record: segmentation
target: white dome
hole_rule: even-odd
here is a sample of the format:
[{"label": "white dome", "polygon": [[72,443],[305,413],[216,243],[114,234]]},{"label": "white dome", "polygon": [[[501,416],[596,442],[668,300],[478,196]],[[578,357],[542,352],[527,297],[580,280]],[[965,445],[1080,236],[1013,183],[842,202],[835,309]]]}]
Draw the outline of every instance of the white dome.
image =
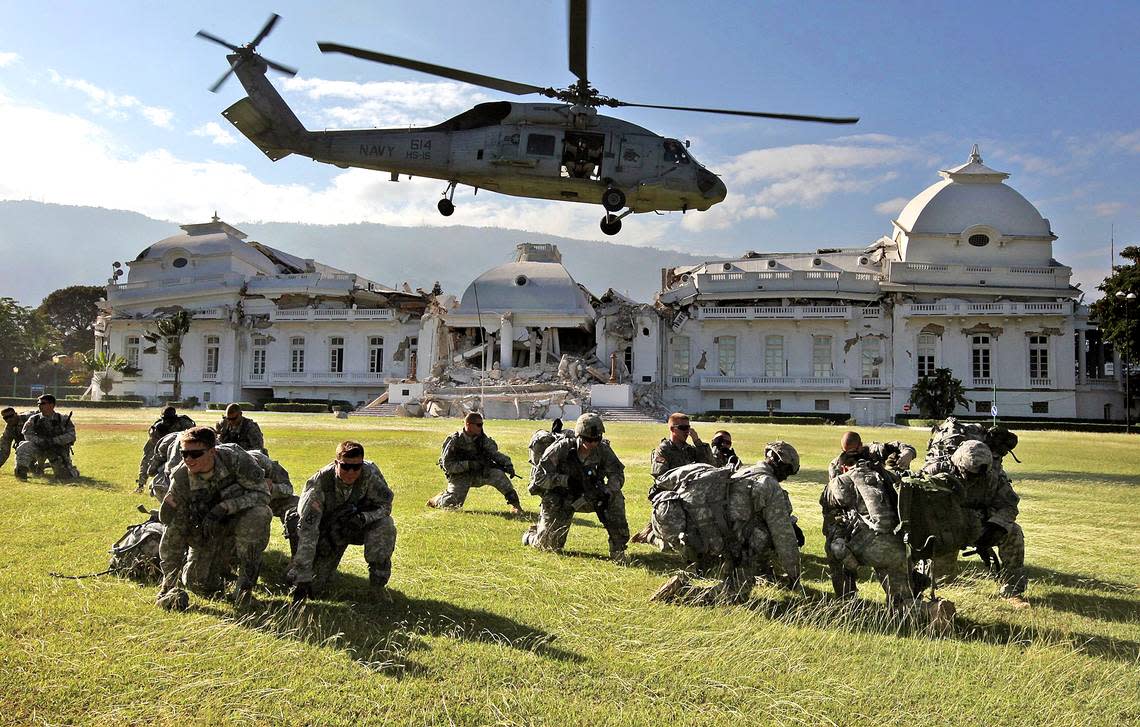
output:
[{"label": "white dome", "polygon": [[492,268],[481,275],[464,291],[457,313],[468,315],[499,313],[508,311],[594,316],[593,311],[586,296],[561,263],[524,261],[510,263]]},{"label": "white dome", "polygon": [[1031,203],[1015,190],[1003,183],[1008,174],[985,167],[975,145],[969,161],[964,165],[940,172],[944,179],[928,187],[906,205],[897,220],[899,226],[910,235],[947,234],[959,235],[969,228],[986,225],[1005,236],[1050,237],[1051,233],[1048,222]]}]

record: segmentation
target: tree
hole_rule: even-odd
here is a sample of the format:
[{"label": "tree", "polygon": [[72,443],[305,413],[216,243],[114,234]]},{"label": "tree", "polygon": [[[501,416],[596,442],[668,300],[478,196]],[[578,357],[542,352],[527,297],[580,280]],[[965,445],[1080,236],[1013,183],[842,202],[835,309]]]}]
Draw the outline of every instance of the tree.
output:
[{"label": "tree", "polygon": [[106,296],[105,288],[98,286],[75,285],[56,290],[43,299],[37,311],[52,326],[60,332],[60,339],[56,342],[57,353],[71,353],[88,351],[94,344],[94,324],[98,315],[97,302]]},{"label": "tree", "polygon": [[[1134,365],[1140,350],[1140,264],[1140,246],[1129,246],[1120,251],[1120,256],[1132,262],[1127,265],[1113,266],[1113,271],[1097,288],[1106,294],[1090,307],[1103,334],[1126,361]],[[1125,297],[1130,292],[1139,297],[1130,301]]]},{"label": "tree", "polygon": [[185,310],[179,310],[170,316],[157,320],[152,328],[143,333],[143,338],[151,344],[142,351],[146,354],[153,354],[161,351],[165,354],[166,360],[174,372],[173,395],[174,400],[181,400],[181,389],[180,372],[184,364],[181,354],[183,338],[189,330],[192,316]]},{"label": "tree", "polygon": [[925,417],[933,419],[942,419],[952,414],[957,406],[964,406],[968,405],[963,384],[959,379],[954,378],[952,370],[948,368],[936,368],[931,376],[920,378],[912,388],[910,394],[911,402],[916,405]]},{"label": "tree", "polygon": [[108,354],[102,351],[92,350],[86,353],[80,353],[75,356],[73,361],[81,370],[87,374],[87,379],[92,387],[97,386],[103,394],[110,394],[113,389],[114,383],[113,372],[123,372],[127,367],[126,359],[116,354]]}]

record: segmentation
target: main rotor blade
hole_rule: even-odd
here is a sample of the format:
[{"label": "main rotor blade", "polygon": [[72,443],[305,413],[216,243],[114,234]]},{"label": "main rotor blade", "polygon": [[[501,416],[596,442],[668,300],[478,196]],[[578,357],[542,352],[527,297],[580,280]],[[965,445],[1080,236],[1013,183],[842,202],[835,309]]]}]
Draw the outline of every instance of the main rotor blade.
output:
[{"label": "main rotor blade", "polygon": [[234,64],[219,78],[217,82],[210,87],[209,91],[216,93],[229,77],[233,73],[240,60]]},{"label": "main rotor blade", "polygon": [[297,69],[292,68],[268,59],[262,56],[259,56],[264,63],[269,67],[281,72],[291,77],[297,75]]},{"label": "main rotor blade", "polygon": [[263,28],[248,45],[249,49],[254,49],[271,31],[279,19],[280,15],[273,13]]},{"label": "main rotor blade", "polygon": [[199,30],[196,34],[196,36],[219,44],[235,52],[239,50],[238,47],[226,41],[203,30]]},{"label": "main rotor blade", "polygon": [[521,83],[400,57],[328,42],[319,42],[318,46],[321,51],[327,53],[340,53],[380,63],[396,66],[518,95],[546,92],[546,88]]},{"label": "main rotor blade", "polygon": [[588,81],[587,68],[588,44],[588,0],[571,0],[568,4],[569,69],[576,77],[583,81]]},{"label": "main rotor blade", "polygon": [[853,124],[859,121],[859,117],[831,117],[807,115],[780,114],[776,113],[720,109],[675,106],[667,105],[645,104],[618,101],[614,100],[613,105],[621,107],[636,107],[708,113],[798,121],[814,122],[836,124]]}]

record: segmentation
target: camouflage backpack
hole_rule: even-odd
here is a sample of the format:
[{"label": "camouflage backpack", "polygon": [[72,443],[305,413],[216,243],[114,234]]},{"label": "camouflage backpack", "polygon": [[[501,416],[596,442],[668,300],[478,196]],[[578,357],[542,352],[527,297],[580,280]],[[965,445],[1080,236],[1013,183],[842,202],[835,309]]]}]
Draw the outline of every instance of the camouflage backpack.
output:
[{"label": "camouflage backpack", "polygon": [[916,473],[903,477],[898,487],[898,507],[900,522],[897,531],[903,534],[915,558],[926,558],[956,553],[964,546],[974,541],[980,534],[976,518],[971,518],[964,507],[965,495],[960,483],[955,477],[946,474],[926,475]]},{"label": "camouflage backpack", "polygon": [[986,431],[982,425],[974,423],[967,423],[959,421],[956,417],[950,416],[940,424],[932,428],[931,438],[928,443],[924,464],[931,464],[948,458],[963,442],[971,440],[985,441]]},{"label": "camouflage backpack", "polygon": [[730,542],[732,533],[728,510],[728,500],[733,471],[731,467],[717,468],[709,464],[695,463],[670,470],[657,481],[658,489],[652,499],[654,507],[653,522],[658,534],[675,549],[680,551],[688,559],[694,561],[703,556],[714,556],[723,553]]},{"label": "camouflage backpack", "polygon": [[166,527],[159,521],[158,512],[139,506],[140,511],[149,514],[149,519],[145,522],[130,526],[122,537],[111,547],[110,572],[138,580],[153,580],[161,574],[160,563],[160,543]]}]

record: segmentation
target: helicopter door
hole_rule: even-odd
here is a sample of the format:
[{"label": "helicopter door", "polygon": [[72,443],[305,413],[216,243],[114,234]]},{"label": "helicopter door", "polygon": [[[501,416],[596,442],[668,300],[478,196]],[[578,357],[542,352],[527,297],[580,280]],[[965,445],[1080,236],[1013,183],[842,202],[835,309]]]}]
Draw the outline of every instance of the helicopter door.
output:
[{"label": "helicopter door", "polygon": [[550,173],[557,155],[558,139],[554,134],[544,130],[528,132],[526,136],[525,155],[527,159],[535,169],[546,173]]},{"label": "helicopter door", "polygon": [[603,134],[574,131],[565,131],[561,167],[563,176],[580,179],[596,179],[600,177],[605,138]]},{"label": "helicopter door", "polygon": [[622,135],[620,143],[617,167],[617,172],[640,172],[652,146],[654,137],[635,135]]}]

